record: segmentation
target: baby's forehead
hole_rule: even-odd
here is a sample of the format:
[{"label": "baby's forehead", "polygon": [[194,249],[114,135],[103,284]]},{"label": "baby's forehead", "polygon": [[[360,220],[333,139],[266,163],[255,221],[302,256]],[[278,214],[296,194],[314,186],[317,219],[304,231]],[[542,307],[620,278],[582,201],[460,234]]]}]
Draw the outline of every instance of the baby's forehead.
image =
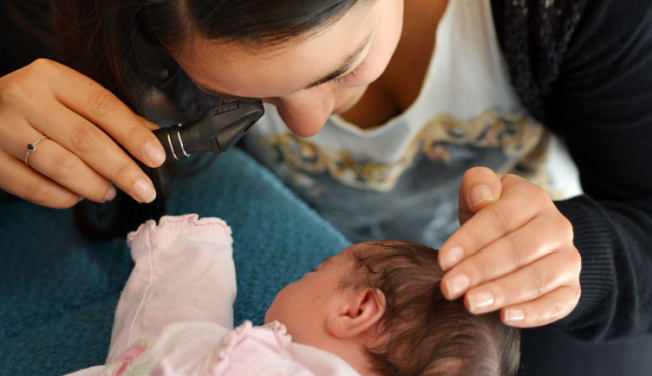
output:
[{"label": "baby's forehead", "polygon": [[325,265],[335,262],[344,265],[348,265],[360,260],[362,258],[366,258],[376,251],[374,250],[367,249],[361,246],[359,242],[341,250],[337,253],[330,256],[326,258],[321,263]]},{"label": "baby's forehead", "polygon": [[354,260],[362,256],[365,256],[373,252],[373,247],[364,247],[364,243],[358,243],[350,246],[341,250],[337,255],[342,258],[349,260]]},{"label": "baby's forehead", "polygon": [[386,254],[390,253],[392,251],[388,247],[377,244],[377,242],[363,242],[354,244],[340,251],[337,255],[348,262],[358,261],[362,259],[367,259],[372,258]]},{"label": "baby's forehead", "polygon": [[417,243],[395,240],[381,240],[379,241],[371,241],[354,244],[344,249],[340,253],[343,258],[356,261],[356,262],[380,264],[387,262],[402,263],[407,264],[436,263],[438,250]]},{"label": "baby's forehead", "polygon": [[390,252],[397,246],[393,242],[387,241],[368,241],[354,244],[342,250],[341,252],[346,252],[352,255],[366,255],[385,254]]}]

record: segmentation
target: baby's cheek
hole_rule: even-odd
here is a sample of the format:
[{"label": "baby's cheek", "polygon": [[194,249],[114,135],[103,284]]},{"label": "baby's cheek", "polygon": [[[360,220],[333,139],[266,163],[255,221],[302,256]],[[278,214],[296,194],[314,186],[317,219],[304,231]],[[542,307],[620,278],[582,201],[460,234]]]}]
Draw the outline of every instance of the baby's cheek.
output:
[{"label": "baby's cheek", "polygon": [[265,324],[266,324],[279,319],[277,318],[278,314],[277,312],[278,310],[278,293],[276,297],[273,301],[267,311],[265,317]]},{"label": "baby's cheek", "polygon": [[279,291],[268,309],[266,313],[265,320],[266,324],[275,320],[283,323],[284,319],[284,312],[289,308],[288,297],[291,296],[291,286],[293,285],[289,285]]}]

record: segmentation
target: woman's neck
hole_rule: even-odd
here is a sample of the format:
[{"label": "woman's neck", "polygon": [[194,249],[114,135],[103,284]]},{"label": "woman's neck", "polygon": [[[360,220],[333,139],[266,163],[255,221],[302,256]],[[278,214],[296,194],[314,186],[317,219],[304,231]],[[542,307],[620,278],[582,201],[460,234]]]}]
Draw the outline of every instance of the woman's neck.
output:
[{"label": "woman's neck", "polygon": [[400,114],[412,105],[420,93],[434,50],[437,27],[447,7],[449,0],[405,0],[403,27],[402,34],[394,54],[389,64],[379,79],[371,84],[359,102],[352,108],[340,116],[361,128],[370,128],[382,125],[391,118]]}]

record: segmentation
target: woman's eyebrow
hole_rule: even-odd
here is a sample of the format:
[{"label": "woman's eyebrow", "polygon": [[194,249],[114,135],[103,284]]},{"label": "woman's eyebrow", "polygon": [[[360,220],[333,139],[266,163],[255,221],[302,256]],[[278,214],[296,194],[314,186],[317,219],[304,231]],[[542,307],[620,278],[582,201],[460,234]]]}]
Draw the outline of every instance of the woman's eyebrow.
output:
[{"label": "woman's eyebrow", "polygon": [[373,35],[373,32],[367,36],[356,51],[347,57],[340,67],[336,69],[322,78],[310,84],[303,89],[306,90],[319,85],[323,84],[336,78],[340,76],[346,72],[358,59],[362,53],[369,43]]},{"label": "woman's eyebrow", "polygon": [[[340,76],[346,72],[356,62],[371,40],[374,33],[372,32],[366,37],[356,51],[349,55],[339,67],[329,74],[305,87],[304,90],[323,84]],[[198,88],[210,95],[232,100],[240,100],[251,101],[259,98],[241,97],[221,92],[207,87],[197,83],[198,82],[193,82]]]}]

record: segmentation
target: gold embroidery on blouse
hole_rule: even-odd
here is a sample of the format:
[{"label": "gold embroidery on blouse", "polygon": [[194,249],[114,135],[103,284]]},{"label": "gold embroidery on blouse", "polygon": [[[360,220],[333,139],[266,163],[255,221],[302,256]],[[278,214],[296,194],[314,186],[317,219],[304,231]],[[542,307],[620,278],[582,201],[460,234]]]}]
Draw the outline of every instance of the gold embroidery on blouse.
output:
[{"label": "gold embroidery on blouse", "polygon": [[327,173],[341,183],[358,188],[379,191],[387,191],[393,188],[401,175],[411,164],[419,151],[431,160],[441,160],[448,165],[452,160],[450,145],[468,145],[481,148],[502,148],[503,153],[514,161],[499,172],[504,173],[511,171],[523,156],[532,151],[543,138],[544,130],[539,124],[528,121],[525,117],[494,110],[490,110],[473,119],[466,121],[458,120],[446,113],[439,114],[424,125],[421,130],[408,146],[400,159],[391,163],[382,163],[360,157],[356,158],[349,150],[335,150],[314,144],[291,133],[287,133],[271,136],[262,140],[261,144],[268,154],[269,160],[290,164],[281,168],[286,178],[290,178],[294,184],[308,189],[312,179],[305,175]]}]

